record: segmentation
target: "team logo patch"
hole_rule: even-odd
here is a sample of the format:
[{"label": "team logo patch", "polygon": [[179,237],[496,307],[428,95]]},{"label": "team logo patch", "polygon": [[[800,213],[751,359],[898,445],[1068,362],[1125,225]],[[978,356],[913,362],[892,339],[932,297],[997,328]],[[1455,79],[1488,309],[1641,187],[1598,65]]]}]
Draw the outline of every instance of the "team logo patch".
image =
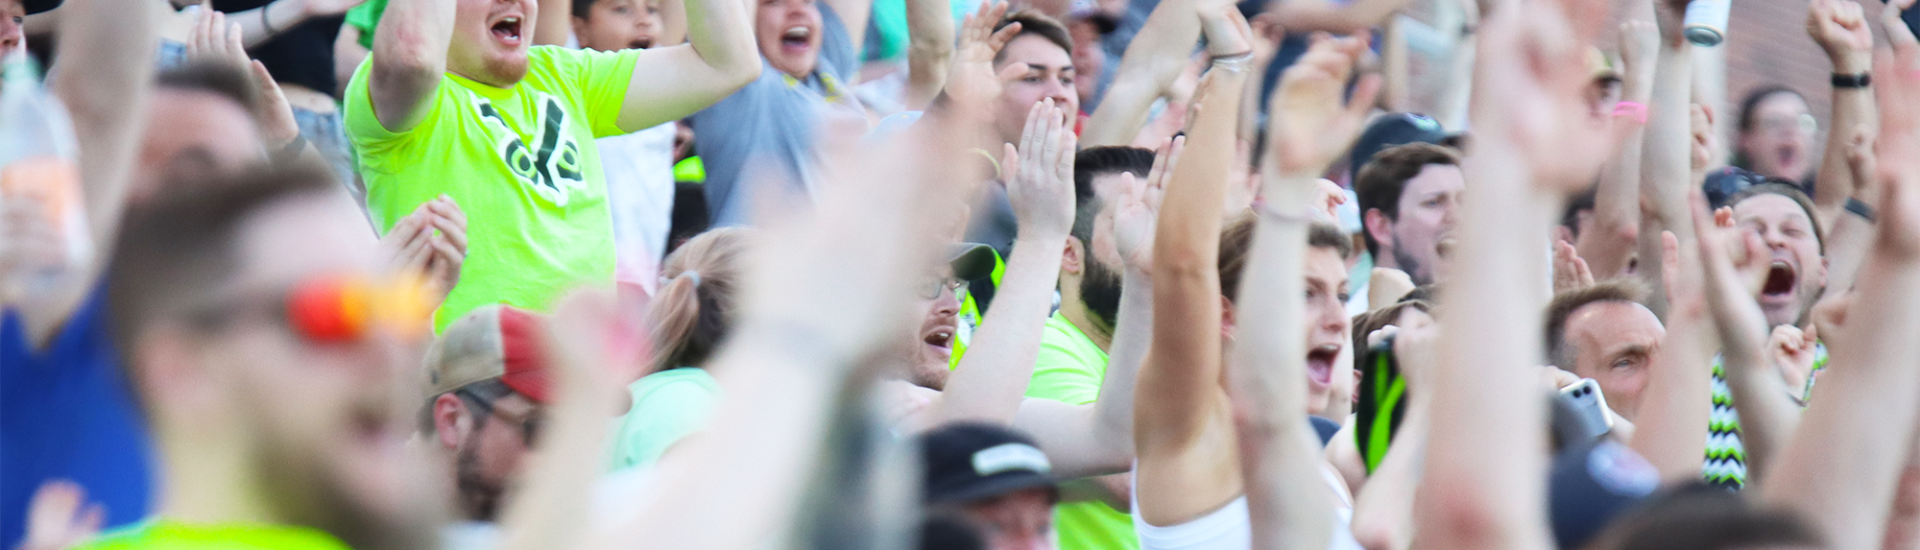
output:
[{"label": "team logo patch", "polygon": [[570,120],[558,99],[544,92],[535,92],[536,116],[532,147],[522,140],[490,101],[477,95],[472,96],[475,108],[484,122],[497,136],[494,149],[517,179],[557,206],[566,206],[572,190],[585,188],[580,146],[571,136],[569,131]]}]

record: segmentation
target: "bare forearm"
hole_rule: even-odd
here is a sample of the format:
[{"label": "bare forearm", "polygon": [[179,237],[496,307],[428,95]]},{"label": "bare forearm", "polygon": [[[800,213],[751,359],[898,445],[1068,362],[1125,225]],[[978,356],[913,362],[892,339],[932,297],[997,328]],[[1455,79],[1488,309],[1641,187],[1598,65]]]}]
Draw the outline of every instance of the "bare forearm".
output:
[{"label": "bare forearm", "polygon": [[1650,462],[1666,483],[1699,481],[1711,417],[1711,362],[1715,342],[1711,321],[1703,318],[1673,317],[1663,347],[1656,353],[1641,409],[1635,420],[1634,434],[1628,442],[1629,446]]},{"label": "bare forearm", "polygon": [[948,0],[907,0],[906,13],[909,36],[907,110],[922,110],[938,95],[944,86],[955,44],[955,26]]},{"label": "bare forearm", "polygon": [[1135,387],[1139,370],[1147,355],[1147,349],[1152,337],[1153,317],[1153,287],[1150,274],[1129,268],[1123,277],[1121,303],[1109,351],[1109,361],[1101,383],[1099,396],[1094,405],[1095,431],[1102,440],[1120,443],[1114,446],[1130,458],[1133,453],[1132,441]]},{"label": "bare forearm", "polygon": [[726,395],[701,437],[690,439],[661,461],[658,467],[661,485],[636,519],[612,532],[600,533],[587,548],[608,549],[631,547],[633,540],[648,540],[663,548],[703,550],[740,550],[751,548],[794,518],[801,491],[821,458],[825,432],[839,378],[821,375],[823,365],[795,360],[779,346],[743,343],[716,360],[714,370]]},{"label": "bare forearm", "polygon": [[1201,22],[1194,13],[1194,0],[1162,0],[1154,9],[1126,49],[1107,94],[1086,124],[1081,140],[1082,147],[1127,145],[1146,123],[1149,110],[1184,69],[1201,31]]},{"label": "bare forearm", "polygon": [[[1325,547],[1331,535],[1332,505],[1330,494],[1313,483],[1323,460],[1300,412],[1305,410],[1304,353],[1305,316],[1303,264],[1306,252],[1306,225],[1297,221],[1281,221],[1263,217],[1258,223],[1245,274],[1248,280],[1266,283],[1244,286],[1235,306],[1241,313],[1236,332],[1250,337],[1236,339],[1234,369],[1243,369],[1231,377],[1237,409],[1251,412],[1242,429],[1242,470],[1252,529],[1252,548],[1266,550]],[[1270,188],[1268,196],[1282,212],[1303,210],[1304,202],[1296,197],[1276,197],[1290,193]],[[1292,182],[1294,187],[1309,187],[1309,180]]]},{"label": "bare forearm", "polygon": [[66,5],[57,75],[51,86],[70,111],[79,148],[82,187],[93,241],[102,264],[112,253],[104,247],[111,242],[124,208],[126,189],[139,144],[154,67],[152,62],[155,39],[149,2],[122,3],[108,0],[70,0]]},{"label": "bare forearm", "polygon": [[424,115],[446,68],[446,57],[453,31],[456,0],[396,0],[387,5],[375,34],[369,83],[372,102],[378,119],[386,129],[397,132],[411,129]]},{"label": "bare forearm", "polygon": [[[1642,131],[1636,128],[1626,140],[1618,154],[1603,168],[1596,193],[1594,216],[1591,229],[1595,234],[1581,237],[1579,254],[1588,264],[1595,278],[1602,281],[1625,273],[1632,260],[1640,229],[1640,167],[1642,152]],[[1639,123],[1616,119],[1615,124],[1637,124]],[[1646,101],[1644,96],[1633,101]]]},{"label": "bare forearm", "polygon": [[1457,270],[1443,293],[1442,303],[1453,304],[1441,328],[1440,361],[1436,365],[1431,436],[1420,509],[1432,511],[1416,518],[1422,535],[1433,535],[1436,548],[1536,548],[1549,546],[1539,503],[1544,497],[1545,403],[1536,373],[1544,296],[1515,289],[1535,288],[1546,260],[1544,243],[1537,239],[1548,231],[1555,201],[1524,185],[1531,178],[1517,152],[1496,139],[1480,148],[1466,166],[1468,179],[1483,187],[1468,197],[1460,216]]},{"label": "bare forearm", "polygon": [[[1832,93],[1832,112],[1829,135],[1826,141],[1822,163],[1817,173],[1813,199],[1818,210],[1826,216],[1825,223],[1833,223],[1843,204],[1863,182],[1856,182],[1847,158],[1852,134],[1857,131],[1866,131],[1871,135],[1876,133],[1878,114],[1871,88],[1833,88]],[[1871,57],[1866,52],[1829,54],[1834,74],[1866,74],[1872,69]]]},{"label": "bare forearm", "polygon": [[1873,437],[1859,432],[1861,426],[1872,426],[1876,433],[1909,434],[1915,427],[1914,387],[1920,383],[1920,372],[1910,367],[1910,359],[1920,355],[1920,340],[1912,337],[1920,328],[1920,264],[1878,253],[1860,273],[1859,296],[1850,310],[1848,345],[1834,349],[1833,364],[1845,366],[1826,373],[1820,381],[1821,396],[1805,412],[1801,422],[1806,429],[1797,430],[1768,473],[1772,481],[1761,487],[1760,498],[1770,504],[1784,507],[1809,518],[1835,548],[1866,548],[1878,545],[1894,489],[1893,481],[1906,461],[1904,438]]},{"label": "bare forearm", "polygon": [[[687,33],[687,39],[701,59],[716,72],[724,74],[756,74],[760,65],[760,57],[752,31],[752,16],[746,6],[735,0],[681,0]],[[864,34],[855,32],[850,27],[849,34]]]},{"label": "bare forearm", "polygon": [[1648,107],[1648,121],[1643,133],[1640,174],[1642,194],[1654,204],[1656,215],[1665,230],[1672,231],[1681,242],[1693,242],[1693,232],[1687,198],[1691,183],[1691,75],[1690,47],[1683,42],[1679,46],[1668,44],[1661,47],[1656,74]]},{"label": "bare forearm", "polygon": [[1410,547],[1413,539],[1413,522],[1416,491],[1420,481],[1420,469],[1426,452],[1429,408],[1421,394],[1414,393],[1409,410],[1387,453],[1364,487],[1356,496],[1352,529],[1357,542],[1369,550],[1404,550]]},{"label": "bare forearm", "polygon": [[304,0],[278,0],[258,8],[227,14],[227,20],[241,25],[243,36],[243,43],[250,48],[270,40],[279,34],[303,23],[312,16],[306,9]]},{"label": "bare forearm", "polygon": [[1725,351],[1723,369],[1730,394],[1739,407],[1741,441],[1745,448],[1745,460],[1748,470],[1747,487],[1764,486],[1770,467],[1799,424],[1800,410],[1790,397],[1790,390],[1777,372],[1769,366],[1758,348],[1745,352]]},{"label": "bare forearm", "polygon": [[957,366],[943,393],[938,415],[945,421],[970,420],[1004,424],[1012,421],[1031,379],[1062,258],[1063,237],[1023,239],[1016,242],[993,305],[974,337],[973,344]]},{"label": "bare forearm", "polygon": [[[544,409],[543,438],[518,487],[524,491],[514,494],[504,510],[501,523],[503,538],[499,550],[527,550],[575,546],[582,536],[584,519],[590,515],[589,498],[593,482],[604,468],[606,425],[607,389],[594,384],[575,384],[559,386],[559,399]],[[600,364],[571,368],[601,368]]]}]

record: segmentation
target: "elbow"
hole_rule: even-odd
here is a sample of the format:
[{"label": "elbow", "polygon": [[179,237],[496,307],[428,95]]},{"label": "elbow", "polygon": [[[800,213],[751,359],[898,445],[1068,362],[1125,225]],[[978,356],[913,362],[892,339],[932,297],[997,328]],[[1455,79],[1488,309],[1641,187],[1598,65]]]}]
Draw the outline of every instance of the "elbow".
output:
[{"label": "elbow", "polygon": [[1351,525],[1351,531],[1356,542],[1365,550],[1400,550],[1408,547],[1410,541],[1404,530],[1388,521],[1384,521],[1373,514],[1357,514]]},{"label": "elbow", "polygon": [[1512,537],[1503,527],[1500,515],[1489,502],[1494,496],[1479,488],[1457,483],[1443,483],[1422,489],[1434,492],[1433,506],[1421,506],[1429,519],[1423,524],[1422,539],[1436,542],[1435,548],[1491,548],[1514,547],[1505,543]]}]

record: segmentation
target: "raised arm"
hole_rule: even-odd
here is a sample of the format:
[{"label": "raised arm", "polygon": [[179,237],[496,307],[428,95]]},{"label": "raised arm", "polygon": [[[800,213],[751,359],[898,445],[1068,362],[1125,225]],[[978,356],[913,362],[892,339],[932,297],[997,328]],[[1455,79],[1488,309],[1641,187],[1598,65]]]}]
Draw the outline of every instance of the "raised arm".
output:
[{"label": "raised arm", "polygon": [[[1863,182],[1855,179],[1847,161],[1850,139],[1846,132],[1871,131],[1876,118],[1872,89],[1866,86],[1852,87],[1835,86],[1832,91],[1831,135],[1827,138],[1822,164],[1817,173],[1813,196],[1821,225],[1830,232],[1841,215],[1845,202]],[[1838,0],[1814,0],[1808,4],[1807,31],[1826,53],[1831,62],[1833,75],[1866,75],[1871,73],[1873,40],[1869,24],[1857,2]]]},{"label": "raised arm", "polygon": [[872,13],[873,0],[817,0],[831,7],[840,19],[851,42],[851,47],[856,60],[863,59],[864,53],[863,47],[869,20]]},{"label": "raised arm", "polygon": [[261,7],[228,14],[228,19],[242,25],[244,44],[249,48],[259,45],[290,29],[311,19],[337,16],[360,4],[366,0],[277,0]]},{"label": "raised arm", "polygon": [[1202,79],[1195,103],[1198,108],[1181,161],[1173,167],[1156,230],[1153,251],[1154,317],[1152,342],[1139,376],[1134,413],[1138,514],[1151,525],[1180,524],[1233,500],[1241,491],[1227,409],[1227,397],[1221,385],[1222,297],[1217,264],[1228,171],[1232,161],[1239,94],[1244,90],[1245,69],[1231,66],[1209,71]]},{"label": "raised arm", "polygon": [[1688,0],[1655,0],[1661,39],[1651,96],[1648,102],[1648,121],[1643,131],[1640,182],[1642,201],[1651,206],[1639,235],[1640,265],[1637,273],[1655,292],[1648,307],[1664,317],[1667,309],[1663,290],[1659,249],[1661,231],[1671,231],[1683,242],[1692,242],[1692,226],[1687,206],[1688,191],[1696,182],[1691,181],[1691,92],[1692,88],[1691,45],[1683,36],[1681,16]]},{"label": "raised arm", "polygon": [[565,46],[571,34],[571,0],[537,0],[537,15],[532,44],[539,45]]},{"label": "raised arm", "polygon": [[1645,124],[1646,106],[1652,91],[1659,40],[1658,30],[1653,22],[1641,20],[1629,20],[1620,25],[1620,51],[1623,67],[1621,104],[1613,120],[1622,143],[1619,150],[1603,168],[1596,193],[1591,233],[1579,239],[1579,256],[1585,259],[1597,279],[1606,279],[1625,274],[1634,254],[1640,226],[1640,193],[1642,132]]},{"label": "raised arm", "polygon": [[[1152,333],[1153,291],[1150,272],[1153,235],[1166,176],[1165,166],[1178,156],[1181,140],[1169,140],[1161,148],[1146,180],[1137,180],[1130,174],[1123,174],[1123,186],[1112,215],[1113,232],[1118,252],[1124,265],[1120,306],[1109,351],[1109,358],[1096,401],[1089,405],[1071,405],[1045,399],[1027,399],[1022,403],[1014,426],[1030,433],[1044,445],[1057,474],[1064,478],[1131,470],[1134,457],[1133,420],[1137,374],[1145,358]],[[1125,508],[1128,492],[1108,489],[1119,496],[1116,508]]]},{"label": "raised arm", "polygon": [[956,35],[952,9],[948,0],[907,0],[906,14],[909,37],[908,60],[908,79],[905,108],[909,110],[924,110],[938,94],[944,85],[955,50]]},{"label": "raised arm", "polygon": [[1917,408],[1913,392],[1920,383],[1920,370],[1913,369],[1912,360],[1920,353],[1920,301],[1920,161],[1920,110],[1915,104],[1920,91],[1920,46],[1909,32],[1892,31],[1893,55],[1876,55],[1880,106],[1879,176],[1885,181],[1884,202],[1873,249],[1856,282],[1857,297],[1848,312],[1846,344],[1833,349],[1832,369],[1820,378],[1819,394],[1802,416],[1801,425],[1768,473],[1771,481],[1760,488],[1763,502],[1797,511],[1821,529],[1833,548],[1866,548],[1879,546],[1898,477],[1906,461]]},{"label": "raised arm", "polygon": [[969,166],[951,132],[912,132],[888,147],[846,152],[851,136],[828,142],[830,173],[847,175],[824,187],[814,219],[797,227],[772,231],[744,291],[737,332],[709,364],[725,394],[704,434],[683,444],[659,462],[656,488],[639,512],[614,531],[597,533],[589,548],[630,548],[636,540],[676,550],[736,550],[760,547],[774,531],[790,525],[802,500],[802,490],[821,460],[830,414],[866,359],[903,336],[894,332],[906,312],[911,284],[934,259],[936,225],[948,217],[929,214],[959,203],[981,177],[970,170],[921,171],[919,166]]},{"label": "raised arm", "polygon": [[1276,122],[1270,125],[1271,167],[1263,176],[1264,209],[1257,222],[1236,306],[1235,355],[1228,368],[1253,544],[1259,550],[1325,548],[1332,535],[1334,494],[1318,481],[1325,463],[1316,434],[1304,417],[1307,409],[1305,382],[1308,322],[1306,299],[1338,300],[1344,289],[1307,284],[1305,266],[1310,226],[1320,217],[1312,203],[1319,193],[1317,179],[1356,138],[1382,84],[1378,75],[1363,78],[1350,103],[1343,103],[1344,88],[1367,44],[1363,39],[1319,37],[1309,52],[1283,76],[1272,107]]},{"label": "raised arm", "polygon": [[[1225,10],[1234,9],[1232,4],[1207,0],[1161,0],[1129,43],[1103,99],[1086,123],[1081,142],[1088,147],[1132,144],[1135,136],[1145,124],[1152,104],[1165,94],[1187,65],[1196,41],[1201,36],[1203,19],[1212,19],[1216,27]],[[1250,46],[1227,52],[1223,47],[1236,47],[1224,44],[1209,47],[1209,55],[1230,55],[1251,50]],[[1208,9],[1200,9],[1204,2]]]},{"label": "raised arm", "polygon": [[1408,4],[1408,0],[1359,0],[1343,5],[1321,0],[1282,0],[1272,8],[1277,18],[1289,32],[1326,32],[1345,35],[1359,33],[1383,22]]},{"label": "raised arm", "polygon": [[941,421],[969,420],[996,423],[1011,423],[1031,381],[1074,213],[1073,176],[1074,138],[1065,113],[1048,99],[1031,106],[1020,146],[1006,144],[1002,164],[1003,173],[1010,175],[1007,190],[1018,224],[1016,240],[993,304],[943,392],[939,409]]},{"label": "raised arm", "polygon": [[617,124],[620,129],[631,132],[686,117],[729,96],[758,76],[763,67],[752,30],[752,13],[741,0],[684,0],[688,44],[646,50],[638,55]]},{"label": "raised arm", "polygon": [[1507,1],[1492,9],[1480,32],[1473,108],[1474,154],[1464,167],[1474,186],[1458,215],[1456,258],[1441,303],[1447,304],[1434,379],[1430,439],[1415,516],[1422,548],[1496,550],[1551,547],[1544,510],[1547,412],[1537,369],[1542,362],[1542,319],[1546,299],[1541,278],[1547,262],[1545,240],[1567,194],[1589,185],[1607,155],[1604,124],[1591,116],[1584,97],[1588,81],[1583,50],[1606,17],[1599,2]]},{"label": "raised arm", "polygon": [[1667,483],[1683,483],[1700,479],[1711,420],[1712,378],[1708,366],[1719,343],[1708,305],[1697,246],[1692,243],[1683,244],[1671,231],[1661,234],[1664,287],[1671,303],[1665,324],[1666,333],[1654,354],[1635,427],[1626,443],[1650,462]]},{"label": "raised arm", "polygon": [[380,126],[392,132],[405,132],[418,124],[429,110],[446,67],[447,55],[452,38],[457,0],[393,0],[387,6],[375,31],[371,68],[368,80],[371,103]]},{"label": "raised arm", "polygon": [[155,42],[150,3],[142,2],[126,5],[110,0],[70,0],[65,7],[60,32],[61,50],[51,88],[68,108],[78,148],[81,194],[88,222],[87,234],[68,236],[89,241],[94,252],[91,262],[67,273],[51,292],[8,299],[20,309],[30,343],[37,347],[46,343],[67,321],[95,287],[113,252],[111,248],[124,210],[128,185],[138,152],[153,71],[151,51]]}]

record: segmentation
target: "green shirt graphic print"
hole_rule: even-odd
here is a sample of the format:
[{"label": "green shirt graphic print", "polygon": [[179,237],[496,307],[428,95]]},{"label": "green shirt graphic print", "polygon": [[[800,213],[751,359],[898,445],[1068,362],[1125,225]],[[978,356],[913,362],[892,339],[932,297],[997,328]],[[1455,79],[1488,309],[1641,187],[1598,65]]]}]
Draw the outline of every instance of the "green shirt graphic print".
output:
[{"label": "green shirt graphic print", "polygon": [[434,318],[437,331],[473,308],[498,302],[543,311],[557,296],[576,285],[611,285],[614,263],[611,215],[595,138],[625,133],[615,125],[627,91],[638,51],[598,52],[539,46],[530,49],[527,75],[512,88],[499,88],[445,73],[420,123],[404,132],[391,132],[375,117],[368,81],[372,59],[360,65],[349,85],[345,105],[346,130],[359,155],[369,210],[382,233],[422,204],[442,194],[450,195],[468,217],[469,247],[460,280]]}]

